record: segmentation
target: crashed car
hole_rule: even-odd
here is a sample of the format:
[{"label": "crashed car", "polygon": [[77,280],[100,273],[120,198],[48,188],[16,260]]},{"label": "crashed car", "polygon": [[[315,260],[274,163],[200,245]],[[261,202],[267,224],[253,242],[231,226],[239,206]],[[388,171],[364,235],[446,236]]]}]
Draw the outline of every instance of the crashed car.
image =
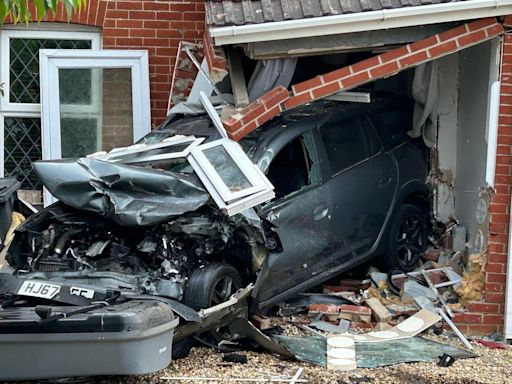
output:
[{"label": "crashed car", "polygon": [[376,256],[384,267],[410,271],[426,247],[428,219],[427,150],[421,142],[406,135],[412,120],[412,102],[407,98],[396,97],[378,99],[369,104],[348,104],[324,100],[284,113],[245,137],[239,144],[222,137],[206,114],[174,116],[133,146],[82,158],[36,162],[33,167],[47,189],[60,201],[35,214],[18,227],[6,255],[10,270],[0,272],[0,379],[33,379],[75,376],[148,373],[165,368],[173,355],[186,354],[193,336],[215,344],[234,333],[229,328],[230,321],[271,306],[308,289]]}]

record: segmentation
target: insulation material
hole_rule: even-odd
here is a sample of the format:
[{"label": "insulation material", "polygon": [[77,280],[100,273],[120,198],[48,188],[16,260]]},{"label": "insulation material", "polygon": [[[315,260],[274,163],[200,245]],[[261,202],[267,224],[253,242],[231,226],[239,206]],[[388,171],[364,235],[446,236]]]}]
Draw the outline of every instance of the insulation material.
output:
[{"label": "insulation material", "polygon": [[439,84],[438,64],[435,60],[418,66],[415,70],[412,87],[412,92],[415,102],[413,121],[413,128],[408,133],[412,138],[422,137],[426,145],[431,149],[436,143],[436,139],[438,116]]},{"label": "insulation material", "polygon": [[456,290],[456,293],[459,295],[460,301],[464,306],[471,301],[482,301],[485,281],[485,270],[486,260],[483,254],[476,253],[469,256],[468,269],[463,275],[462,282]]},{"label": "insulation material", "polygon": [[285,59],[259,60],[248,85],[249,99],[251,103],[269,91],[279,86],[287,88],[289,87],[297,62],[297,58],[289,58]]},{"label": "insulation material", "polygon": [[392,340],[398,340],[412,337],[422,332],[433,325],[441,319],[439,315],[423,308],[422,310],[390,329],[385,331],[376,331],[354,336],[354,340],[358,343],[374,343]]},{"label": "insulation material", "polygon": [[4,242],[4,245],[7,246],[11,241],[14,235],[14,232],[19,225],[23,223],[26,219],[21,213],[13,211],[11,217],[11,223],[6,235]]}]

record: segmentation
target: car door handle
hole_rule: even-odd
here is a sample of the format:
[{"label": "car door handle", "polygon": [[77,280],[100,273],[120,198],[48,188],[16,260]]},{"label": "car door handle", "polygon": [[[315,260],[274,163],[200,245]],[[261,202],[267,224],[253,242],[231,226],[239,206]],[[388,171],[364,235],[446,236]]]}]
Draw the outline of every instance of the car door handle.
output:
[{"label": "car door handle", "polygon": [[328,208],[326,204],[322,203],[323,204],[320,204],[315,208],[313,213],[315,222],[316,221],[320,220],[328,215]]},{"label": "car door handle", "polygon": [[392,181],[392,177],[387,177],[389,178],[384,178],[380,180],[379,179],[378,187],[379,189],[383,189],[387,187],[391,184]]}]

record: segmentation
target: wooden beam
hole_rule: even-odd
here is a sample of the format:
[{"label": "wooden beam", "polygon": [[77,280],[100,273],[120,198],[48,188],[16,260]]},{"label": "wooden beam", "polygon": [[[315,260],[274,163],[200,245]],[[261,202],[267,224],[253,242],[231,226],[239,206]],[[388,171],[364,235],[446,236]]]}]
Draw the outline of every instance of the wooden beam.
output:
[{"label": "wooden beam", "polygon": [[245,78],[242,64],[241,51],[237,49],[229,48],[228,51],[228,58],[229,72],[231,83],[233,93],[236,107],[241,107],[245,106],[249,104],[249,98]]}]

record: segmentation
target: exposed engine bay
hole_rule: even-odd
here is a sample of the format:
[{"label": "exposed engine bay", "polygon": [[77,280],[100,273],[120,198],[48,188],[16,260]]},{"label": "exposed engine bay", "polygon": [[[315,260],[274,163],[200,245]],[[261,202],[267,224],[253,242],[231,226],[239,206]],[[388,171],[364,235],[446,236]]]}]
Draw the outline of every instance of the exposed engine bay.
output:
[{"label": "exposed engine bay", "polygon": [[9,249],[8,262],[18,276],[25,278],[35,278],[76,284],[109,290],[161,296],[182,301],[188,278],[193,272],[212,262],[229,262],[244,266],[239,273],[249,279],[260,267],[266,251],[264,237],[261,229],[247,223],[243,214],[232,218],[222,214],[216,209],[207,205],[196,211],[187,213],[167,222],[152,227],[122,227],[96,214],[77,210],[62,204],[56,204],[34,215],[18,229],[14,240]]}]

